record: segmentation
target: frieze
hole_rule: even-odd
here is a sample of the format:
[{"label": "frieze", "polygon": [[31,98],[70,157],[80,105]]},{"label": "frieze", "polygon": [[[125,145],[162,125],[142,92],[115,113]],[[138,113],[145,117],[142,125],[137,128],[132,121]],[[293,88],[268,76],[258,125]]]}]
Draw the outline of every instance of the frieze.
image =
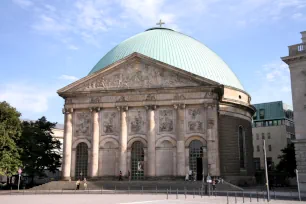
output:
[{"label": "frieze", "polygon": [[159,132],[162,133],[166,133],[173,132],[174,130],[174,111],[170,109],[166,109],[164,110],[159,110]]},{"label": "frieze", "polygon": [[118,123],[118,112],[116,111],[102,111],[102,134],[107,135],[115,135],[117,133],[118,129],[117,127]]},{"label": "frieze", "polygon": [[90,112],[77,112],[76,115],[76,132],[75,130],[76,136],[90,136],[90,130],[91,120],[91,116]]},{"label": "frieze", "polygon": [[178,75],[178,74],[167,70],[151,66],[144,66],[144,64],[140,64],[140,70],[139,65],[133,64],[124,66],[118,70],[115,71],[107,75],[98,76],[81,85],[76,87],[74,90],[79,91],[104,90],[112,89],[129,88],[144,88],[173,87],[196,86],[199,84],[191,80]]}]

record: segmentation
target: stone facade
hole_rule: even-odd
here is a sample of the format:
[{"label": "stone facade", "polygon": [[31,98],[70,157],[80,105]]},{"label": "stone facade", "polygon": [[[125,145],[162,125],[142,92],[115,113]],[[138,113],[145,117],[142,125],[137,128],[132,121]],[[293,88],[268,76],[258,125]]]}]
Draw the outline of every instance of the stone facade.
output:
[{"label": "stone facade", "polygon": [[[144,178],[183,178],[189,171],[190,157],[189,153],[190,143],[195,140],[199,141],[208,151],[204,153],[203,162],[204,172],[208,173],[213,176],[252,176],[251,164],[252,158],[251,119],[254,110],[249,103],[249,97],[245,92],[231,88],[226,98],[224,94],[224,86],[173,67],[158,62],[152,59],[139,54],[133,54],[111,66],[77,81],[59,90],[59,95],[66,99],[64,110],[65,118],[63,179],[77,178],[75,169],[78,162],[77,148],[80,143],[85,143],[88,148],[88,177],[93,179],[117,176],[121,170],[124,177],[133,171],[133,144],[139,141],[142,145],[143,156]],[[247,157],[245,159],[247,164],[245,170],[239,170],[239,157],[236,152],[238,145],[237,129],[239,125],[245,127],[245,143],[244,150]],[[231,146],[226,146],[227,142],[231,143]]]},{"label": "stone facade", "polygon": [[294,142],[295,146],[297,165],[300,174],[301,188],[304,191],[306,191],[306,127],[305,123],[306,119],[306,61],[306,31],[301,32],[302,36],[302,43],[290,46],[289,47],[289,56],[281,58],[283,61],[289,65],[291,80],[292,95],[294,112],[295,133],[296,139]]}]

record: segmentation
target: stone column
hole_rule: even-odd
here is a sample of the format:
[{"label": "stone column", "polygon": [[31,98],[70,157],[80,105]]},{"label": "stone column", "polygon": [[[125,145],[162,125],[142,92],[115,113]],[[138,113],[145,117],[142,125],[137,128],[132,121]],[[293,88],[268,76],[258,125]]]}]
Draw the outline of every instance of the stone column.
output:
[{"label": "stone column", "polygon": [[62,179],[65,180],[69,180],[71,177],[70,172],[71,174],[71,163],[72,145],[72,115],[73,109],[71,108],[70,110],[66,109],[65,108],[64,114],[65,114],[64,133],[63,155],[63,160],[62,175]]},{"label": "stone column", "polygon": [[220,169],[219,148],[218,129],[218,118],[217,105],[215,104],[205,104],[207,107],[207,112],[206,110],[207,116],[207,148],[208,156],[207,154],[208,164],[208,170],[210,175],[215,176],[220,176]]},{"label": "stone column", "polygon": [[127,113],[128,107],[121,107],[117,109],[119,109],[121,114],[120,115],[121,128],[120,129],[120,137],[119,158],[119,171],[122,171],[122,175],[125,176],[127,175]]},{"label": "stone column", "polygon": [[155,120],[155,111],[156,107],[154,106],[148,106],[146,107],[148,111],[147,113],[148,115],[148,130],[147,134],[148,148],[148,175],[149,177],[153,177],[156,176],[156,168],[155,164],[156,158],[156,151],[155,144],[156,132],[155,125],[156,127]]},{"label": "stone column", "polygon": [[90,175],[93,178],[98,176],[99,162],[99,113],[100,109],[99,108],[95,109],[96,108],[92,109],[91,108],[92,114],[92,120],[93,124],[92,135],[92,155],[91,153],[92,159],[91,157],[92,162],[91,165],[92,163]]},{"label": "stone column", "polygon": [[185,137],[184,139],[185,133],[184,129],[185,111],[185,105],[183,104],[179,105],[177,105],[173,106],[177,109],[176,120],[176,128],[177,146],[177,152],[176,156],[177,166],[177,176],[185,176]]}]

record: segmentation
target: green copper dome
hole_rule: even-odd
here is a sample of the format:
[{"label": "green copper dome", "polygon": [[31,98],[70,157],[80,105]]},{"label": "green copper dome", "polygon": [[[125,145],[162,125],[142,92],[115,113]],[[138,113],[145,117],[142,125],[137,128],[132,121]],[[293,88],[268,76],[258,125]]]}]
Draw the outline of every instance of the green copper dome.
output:
[{"label": "green copper dome", "polygon": [[93,73],[104,68],[109,65],[135,52],[145,55],[149,57],[189,72],[225,85],[244,90],[242,85],[238,79],[225,62],[214,52],[198,41],[184,34],[165,28],[152,28],[129,38],[119,44],[107,53],[94,67],[89,74]]}]

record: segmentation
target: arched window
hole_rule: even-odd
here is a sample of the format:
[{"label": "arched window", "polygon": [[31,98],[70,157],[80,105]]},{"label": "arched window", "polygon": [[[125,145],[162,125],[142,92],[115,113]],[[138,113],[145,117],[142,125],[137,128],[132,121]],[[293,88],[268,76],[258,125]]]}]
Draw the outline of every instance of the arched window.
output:
[{"label": "arched window", "polygon": [[88,147],[86,143],[82,142],[83,143],[79,143],[76,148],[76,160],[75,175],[76,179],[80,179],[82,180],[87,177],[88,167]]},{"label": "arched window", "polygon": [[245,153],[245,132],[242,126],[239,126],[238,132],[239,146],[239,151],[240,167],[242,169],[244,169],[246,165],[245,166],[246,161],[245,163],[246,158]]}]

